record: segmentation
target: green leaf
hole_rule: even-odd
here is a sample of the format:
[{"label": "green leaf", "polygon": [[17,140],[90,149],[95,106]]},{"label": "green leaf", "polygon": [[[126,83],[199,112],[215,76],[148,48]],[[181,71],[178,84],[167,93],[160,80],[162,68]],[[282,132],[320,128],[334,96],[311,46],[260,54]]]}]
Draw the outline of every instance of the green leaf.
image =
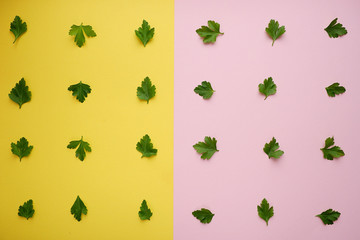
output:
[{"label": "green leaf", "polygon": [[204,142],[198,142],[197,144],[193,145],[194,149],[199,153],[202,154],[201,157],[203,159],[210,159],[213,155],[214,153],[219,151],[216,146],[217,140],[214,138],[213,138],[206,136],[204,140]]},{"label": "green leaf", "polygon": [[68,144],[67,148],[70,149],[76,149],[74,148],[78,147],[76,151],[76,157],[80,159],[82,161],[84,160],[86,156],[86,152],[91,152],[92,150],[88,142],[83,141],[83,137],[81,137],[81,140],[76,141],[72,141]]},{"label": "green leaf", "polygon": [[136,36],[140,39],[144,46],[145,47],[148,42],[153,38],[155,29],[154,28],[150,28],[150,26],[146,20],[143,20],[142,26],[137,29],[139,30],[135,30],[135,32]]},{"label": "green leaf", "polygon": [[324,29],[328,34],[330,38],[339,38],[337,37],[345,35],[347,34],[347,30],[346,29],[342,24],[338,23],[337,22],[338,19],[336,17],[329,25],[329,26]]},{"label": "green leaf", "polygon": [[146,100],[148,104],[149,102],[149,100],[154,97],[156,93],[156,89],[155,85],[152,85],[151,80],[147,76],[142,82],[140,87],[137,88],[137,95],[139,99],[144,100]]},{"label": "green leaf", "polygon": [[267,28],[265,29],[269,36],[273,39],[272,46],[274,45],[275,40],[279,38],[280,36],[286,32],[285,27],[286,26],[283,26],[279,27],[279,22],[272,19],[271,19],[269,23]]},{"label": "green leaf", "polygon": [[25,217],[27,219],[31,218],[33,215],[35,211],[33,208],[33,201],[34,200],[30,199],[21,206],[19,206],[18,212],[18,216]]},{"label": "green leaf", "polygon": [[326,88],[326,89],[328,96],[332,97],[336,97],[334,96],[337,95],[344,93],[346,90],[342,85],[341,87],[339,83],[333,83],[333,84],[327,87]]},{"label": "green leaf", "polygon": [[23,77],[18,83],[17,82],[14,88],[13,87],[9,95],[10,99],[19,105],[19,108],[21,108],[23,104],[30,101],[31,99],[31,93],[28,86],[26,86],[26,83]]},{"label": "green leaf", "polygon": [[14,34],[15,38],[16,39],[12,42],[15,43],[18,38],[24,33],[27,31],[27,26],[26,22],[22,22],[22,19],[18,16],[16,16],[13,21],[10,25],[10,31]]},{"label": "green leaf", "polygon": [[80,81],[78,84],[71,85],[68,89],[68,90],[73,92],[72,95],[77,97],[75,98],[78,99],[82,104],[85,100],[85,99],[90,92],[91,94],[91,89],[89,85],[85,84]]},{"label": "green leaf", "polygon": [[158,150],[153,148],[153,143],[152,145],[150,137],[146,134],[137,144],[136,148],[141,154],[142,152],[142,157],[140,158],[146,157],[150,157],[154,155],[156,155]]},{"label": "green leaf", "polygon": [[259,217],[263,219],[266,223],[267,226],[270,218],[274,215],[273,207],[270,207],[269,204],[265,198],[264,198],[261,203],[261,205],[258,205],[257,208],[258,213]]},{"label": "green leaf", "polygon": [[140,212],[139,210],[138,214],[141,220],[150,220],[151,216],[153,215],[150,209],[148,208],[146,200],[143,200],[140,207]]},{"label": "green leaf", "polygon": [[81,219],[81,214],[87,215],[87,208],[83,202],[78,195],[72,207],[71,208],[71,213],[77,221],[80,221]]},{"label": "green leaf", "polygon": [[75,41],[78,47],[82,47],[84,45],[85,41],[85,37],[83,31],[89,37],[95,37],[96,35],[96,34],[90,25],[83,25],[82,22],[80,26],[76,25],[72,25],[70,30],[69,33],[70,36],[75,36],[74,43]]},{"label": "green leaf", "polygon": [[262,83],[258,85],[259,91],[261,93],[265,95],[265,98],[266,100],[269,95],[274,95],[276,92],[277,87],[275,83],[273,81],[272,77],[268,77],[270,78],[264,80],[263,85]]},{"label": "green leaf", "polygon": [[203,208],[200,209],[202,210],[197,210],[192,212],[192,215],[196,218],[202,223],[207,224],[211,222],[214,215],[210,210]]},{"label": "green leaf", "polygon": [[266,143],[263,149],[266,154],[268,155],[269,159],[272,157],[277,159],[281,157],[284,153],[283,151],[279,150],[279,144],[277,143],[275,138],[273,137],[271,141],[268,143]]},{"label": "green leaf", "polygon": [[332,160],[335,158],[337,158],[341,157],[345,155],[344,151],[338,146],[336,146],[330,147],[335,144],[334,139],[334,137],[328,137],[325,141],[325,147],[320,149],[323,153],[323,156],[325,159]]},{"label": "green leaf", "polygon": [[20,159],[20,162],[22,158],[28,156],[31,152],[33,148],[33,146],[29,146],[28,140],[26,138],[22,137],[15,145],[15,143],[11,143],[11,150],[13,154],[17,155]]},{"label": "green leaf", "polygon": [[210,82],[204,81],[194,89],[194,92],[203,97],[203,99],[208,99],[212,96],[215,91],[213,90]]},{"label": "green leaf", "polygon": [[222,35],[225,33],[221,33],[220,30],[220,24],[214,21],[209,20],[208,22],[208,26],[201,26],[201,28],[197,29],[196,32],[200,37],[204,38],[203,41],[205,43],[215,43],[218,35]]},{"label": "green leaf", "polygon": [[341,213],[333,210],[331,209],[329,209],[325,211],[315,217],[319,217],[325,225],[331,225],[340,217]]}]

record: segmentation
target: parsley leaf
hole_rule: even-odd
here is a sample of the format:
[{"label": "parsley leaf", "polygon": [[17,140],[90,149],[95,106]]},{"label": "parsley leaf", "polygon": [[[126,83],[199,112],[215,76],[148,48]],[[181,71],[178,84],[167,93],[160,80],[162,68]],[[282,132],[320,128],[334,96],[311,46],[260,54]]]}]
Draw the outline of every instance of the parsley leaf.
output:
[{"label": "parsley leaf", "polygon": [[156,89],[155,85],[152,85],[151,80],[147,76],[142,82],[140,87],[137,88],[137,95],[139,99],[144,100],[146,100],[148,104],[149,102],[149,100],[154,97],[156,93]]},{"label": "parsley leaf", "polygon": [[85,84],[80,81],[78,84],[71,85],[68,89],[68,90],[73,92],[72,95],[77,97],[75,98],[77,99],[82,103],[84,102],[86,97],[87,97],[88,93],[91,93],[91,89],[89,85]]},{"label": "parsley leaf", "polygon": [[204,81],[194,89],[194,92],[203,97],[203,99],[209,99],[213,94],[215,92],[212,87],[210,82]]},{"label": "parsley leaf", "polygon": [[152,145],[150,137],[146,134],[137,144],[136,148],[141,154],[142,152],[142,157],[140,158],[146,157],[150,157],[154,155],[156,155],[158,150],[153,148],[153,143]]},{"label": "parsley leaf", "polygon": [[261,205],[258,205],[257,208],[258,213],[259,217],[263,219],[266,223],[267,226],[270,218],[274,215],[273,206],[269,208],[269,204],[265,198],[264,198],[261,203]]},{"label": "parsley leaf", "polygon": [[86,152],[91,152],[92,150],[88,142],[83,141],[83,137],[81,137],[81,140],[76,141],[72,141],[68,144],[67,148],[70,149],[74,149],[78,146],[77,150],[76,151],[76,157],[80,159],[82,161],[84,160],[86,156]]},{"label": "parsley leaf", "polygon": [[216,39],[218,35],[222,35],[225,33],[221,33],[220,30],[220,24],[214,21],[209,20],[208,22],[208,26],[201,26],[201,28],[197,29],[196,32],[200,37],[204,38],[203,41],[205,43],[212,43],[216,42]]},{"label": "parsley leaf", "polygon": [[77,221],[80,221],[81,219],[81,214],[87,215],[87,208],[83,202],[78,195],[72,207],[71,208],[71,213]]},{"label": "parsley leaf", "polygon": [[143,200],[140,207],[140,212],[139,210],[138,214],[141,220],[150,220],[150,219],[153,214],[149,208],[148,208],[146,200]]},{"label": "parsley leaf", "polygon": [[339,18],[335,18],[324,30],[327,32],[330,38],[338,38],[340,36],[346,35],[347,33],[347,31],[345,27],[343,27],[343,25],[339,23],[337,23],[337,19]]},{"label": "parsley leaf", "polygon": [[340,217],[341,213],[333,210],[331,209],[329,209],[325,211],[315,217],[319,217],[325,225],[332,225],[334,221],[335,221]]},{"label": "parsley leaf", "polygon": [[31,218],[33,215],[35,211],[33,208],[33,201],[34,200],[30,199],[21,206],[19,206],[18,212],[18,216],[25,217],[27,219]]},{"label": "parsley leaf", "polygon": [[23,104],[30,101],[31,99],[31,93],[28,86],[26,86],[26,82],[25,81],[23,77],[19,82],[18,84],[17,82],[14,88],[13,87],[9,95],[10,99],[19,105],[19,108],[21,108]]},{"label": "parsley leaf", "polygon": [[213,155],[214,153],[219,151],[216,146],[217,140],[214,138],[213,138],[206,136],[204,140],[204,142],[198,142],[197,144],[193,145],[194,149],[199,153],[202,154],[201,157],[203,159],[210,159]]},{"label": "parsley leaf", "polygon": [[263,149],[266,154],[268,155],[269,159],[272,157],[277,159],[281,157],[284,153],[283,151],[276,149],[279,149],[279,144],[277,143],[275,138],[273,137],[271,141],[268,143],[266,143]]},{"label": "parsley leaf", "polygon": [[22,22],[22,19],[18,16],[16,16],[13,21],[10,25],[10,31],[14,34],[15,38],[16,39],[12,42],[15,43],[18,38],[24,33],[27,31],[27,26],[26,22]]},{"label": "parsley leaf", "polygon": [[85,37],[83,31],[89,37],[95,37],[96,35],[96,34],[90,25],[83,25],[82,22],[80,26],[74,25],[72,25],[70,30],[69,33],[70,36],[75,36],[74,43],[75,41],[78,47],[82,47],[84,45],[85,41]]},{"label": "parsley leaf", "polygon": [[267,28],[265,29],[269,36],[273,39],[272,46],[274,45],[275,40],[279,38],[280,36],[286,32],[285,27],[286,26],[281,26],[279,29],[279,22],[272,19],[271,19],[269,23]]},{"label": "parsley leaf", "polygon": [[22,137],[15,145],[15,143],[11,143],[11,150],[13,154],[17,155],[20,159],[20,162],[22,158],[28,156],[31,152],[33,148],[33,146],[29,146],[28,140],[26,138]]},{"label": "parsley leaf", "polygon": [[203,208],[200,209],[202,210],[197,210],[192,212],[192,215],[196,218],[202,223],[206,224],[211,222],[214,215],[210,210]]},{"label": "parsley leaf", "polygon": [[326,89],[328,96],[332,97],[336,97],[334,96],[337,95],[344,93],[346,90],[342,85],[341,87],[339,83],[333,83],[333,84],[327,87],[326,88]]},{"label": "parsley leaf", "polygon": [[277,87],[275,83],[273,81],[272,77],[268,77],[270,78],[264,80],[263,85],[261,82],[258,86],[260,94],[261,93],[265,95],[265,98],[266,100],[269,95],[274,95],[276,92]]},{"label": "parsley leaf", "polygon": [[139,30],[135,30],[135,32],[136,36],[140,39],[144,46],[145,47],[148,42],[153,38],[155,29],[153,28],[150,29],[150,26],[146,20],[143,20],[142,26],[137,29]]},{"label": "parsley leaf", "polygon": [[333,160],[333,158],[337,158],[341,157],[345,155],[344,151],[338,146],[336,146],[330,147],[335,144],[334,141],[334,137],[328,137],[325,141],[325,147],[320,149],[323,153],[323,156],[324,158],[329,160]]}]

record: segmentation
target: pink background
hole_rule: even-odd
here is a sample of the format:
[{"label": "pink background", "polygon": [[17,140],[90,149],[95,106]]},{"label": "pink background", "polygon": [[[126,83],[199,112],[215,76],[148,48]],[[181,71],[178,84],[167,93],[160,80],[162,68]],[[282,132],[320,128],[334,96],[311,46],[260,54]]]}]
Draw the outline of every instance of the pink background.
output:
[{"label": "pink background", "polygon": [[[314,239],[360,239],[359,215],[360,177],[359,141],[360,123],[359,105],[360,99],[360,1],[308,0],[295,1],[265,0],[242,1],[238,0],[175,0],[175,105],[174,222],[174,240],[206,239],[210,240],[261,239],[309,240]],[[209,19],[220,23],[223,34],[215,44],[204,45],[194,30],[206,24]],[[202,160],[191,145],[203,140],[204,136],[217,137],[219,151],[209,160]],[[323,159],[321,149],[326,137],[335,136],[335,143],[345,151],[345,157],[332,161]],[[265,34],[265,28],[272,17],[286,27],[286,33],[271,46],[272,40]],[[336,16],[347,29],[349,34],[337,39],[330,39],[324,29]],[[278,160],[268,159],[261,148],[275,136],[285,154]],[[264,221],[258,217],[256,207],[265,196],[273,207],[275,214],[267,227]],[[266,100],[258,92],[258,84],[271,75],[278,87],[277,93]],[[211,82],[216,92],[210,100],[204,100],[193,92],[194,88],[204,80]],[[329,208],[342,212],[339,220],[332,225],[325,226],[315,215]],[[203,207],[210,209],[215,215],[211,224],[203,225],[190,212]],[[324,88],[337,81],[347,89],[345,94],[332,98],[327,96]]]}]

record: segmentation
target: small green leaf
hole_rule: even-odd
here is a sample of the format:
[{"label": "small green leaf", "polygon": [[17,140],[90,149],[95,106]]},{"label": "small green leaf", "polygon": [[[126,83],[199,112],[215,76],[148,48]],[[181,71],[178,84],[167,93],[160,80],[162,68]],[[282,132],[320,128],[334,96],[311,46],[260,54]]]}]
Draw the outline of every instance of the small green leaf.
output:
[{"label": "small green leaf", "polygon": [[75,36],[74,43],[75,41],[78,47],[82,47],[84,45],[85,41],[85,37],[83,31],[89,37],[95,37],[96,35],[96,34],[90,25],[83,25],[82,22],[80,26],[76,25],[72,25],[70,30],[69,33],[70,36]]},{"label": "small green leaf", "polygon": [[336,97],[334,96],[337,95],[344,93],[346,90],[342,85],[341,87],[339,83],[333,83],[333,84],[327,87],[326,88],[326,89],[328,96],[332,97]]},{"label": "small green leaf", "polygon": [[71,213],[77,221],[79,221],[81,220],[81,216],[82,214],[87,215],[87,208],[83,202],[80,198],[78,195],[72,207],[71,208]]},{"label": "small green leaf", "polygon": [[197,144],[193,145],[194,149],[199,153],[202,154],[201,157],[203,159],[210,159],[213,155],[214,153],[219,151],[216,146],[217,140],[214,138],[213,138],[206,136],[204,140],[204,142],[198,142]]},{"label": "small green leaf", "polygon": [[74,148],[78,147],[76,151],[76,157],[80,159],[82,161],[84,160],[86,156],[86,152],[91,152],[92,150],[88,142],[83,141],[83,137],[81,137],[81,140],[73,141],[70,142],[67,147],[69,149],[76,149]]},{"label": "small green leaf", "polygon": [[151,216],[153,215],[150,209],[148,208],[146,200],[143,200],[140,207],[140,212],[139,210],[138,214],[141,220],[150,220]]},{"label": "small green leaf", "polygon": [[268,77],[270,78],[264,80],[263,85],[261,82],[258,86],[260,94],[261,93],[265,95],[265,99],[267,99],[268,96],[273,95],[275,94],[277,90],[277,86],[276,85],[273,81],[272,77]]},{"label": "small green leaf", "polygon": [[208,22],[208,26],[201,26],[201,28],[197,29],[196,32],[200,37],[204,38],[203,41],[205,43],[211,43],[216,42],[216,40],[218,35],[222,35],[225,33],[221,33],[220,30],[220,24],[214,21],[209,20]]},{"label": "small green leaf", "polygon": [[151,80],[147,76],[142,82],[140,87],[137,88],[137,95],[140,100],[146,100],[148,104],[149,102],[149,100],[154,97],[156,93],[156,89],[155,85],[152,85]]},{"label": "small green leaf", "polygon": [[331,225],[340,217],[341,213],[333,210],[331,209],[329,209],[325,211],[315,217],[319,217],[325,225]]},{"label": "small green leaf", "polygon": [[345,35],[347,34],[347,30],[346,29],[342,24],[338,23],[337,22],[338,19],[336,17],[324,30],[327,32],[330,38],[339,38],[337,37]]},{"label": "small green leaf", "polygon": [[194,92],[203,97],[203,99],[208,99],[212,96],[215,91],[213,90],[210,82],[204,81],[194,89]]},{"label": "small green leaf", "polygon": [[84,102],[86,97],[87,97],[90,92],[91,94],[91,89],[89,85],[85,84],[80,81],[78,84],[71,85],[68,89],[68,90],[73,92],[72,95],[77,97],[75,98],[77,99],[82,103]]},{"label": "small green leaf", "polygon": [[135,30],[135,32],[136,36],[140,39],[144,46],[145,47],[149,41],[153,38],[155,29],[154,28],[150,28],[150,26],[146,20],[143,20],[142,26],[137,29],[139,30]]},{"label": "small green leaf", "polygon": [[27,219],[31,218],[33,215],[35,211],[33,208],[33,201],[34,200],[30,199],[21,206],[19,206],[18,212],[18,216],[25,217]]},{"label": "small green leaf", "polygon": [[320,149],[323,153],[323,156],[325,159],[332,160],[335,158],[337,158],[341,157],[345,155],[344,151],[338,146],[336,146],[330,147],[335,144],[334,139],[334,137],[328,137],[325,141],[325,147]]},{"label": "small green leaf", "polygon": [[14,20],[10,25],[10,31],[14,34],[15,38],[16,39],[12,42],[15,43],[18,38],[24,33],[27,31],[27,26],[26,22],[22,22],[22,19],[18,16],[17,15],[14,19]]},{"label": "small green leaf", "polygon": [[263,219],[266,223],[267,226],[270,218],[274,215],[273,207],[270,207],[269,204],[265,198],[264,198],[261,203],[261,205],[258,205],[257,208],[258,213],[259,217]]},{"label": "small green leaf", "polygon": [[142,157],[140,158],[146,157],[150,157],[156,155],[158,150],[153,148],[153,143],[152,145],[151,140],[149,136],[149,135],[146,134],[137,144],[136,148],[141,154],[142,152]]},{"label": "small green leaf", "polygon": [[277,143],[275,138],[273,137],[271,141],[268,143],[266,143],[263,149],[266,154],[268,155],[269,159],[271,158],[275,158],[277,159],[281,157],[284,153],[283,151],[279,150],[279,144]]},{"label": "small green leaf", "polygon": [[197,210],[192,212],[192,215],[196,218],[202,223],[207,224],[211,222],[215,214],[213,214],[210,210],[203,208],[200,209],[202,210]]},{"label": "small green leaf", "polygon": [[20,162],[22,158],[28,156],[31,152],[33,148],[33,146],[29,146],[29,143],[27,139],[23,137],[15,144],[16,143],[11,143],[11,150],[13,154],[17,155],[20,159]]},{"label": "small green leaf", "polygon": [[269,23],[267,28],[265,29],[269,36],[273,39],[272,46],[273,46],[276,39],[277,39],[286,32],[285,27],[286,26],[283,26],[279,27],[279,22],[272,19],[271,19]]},{"label": "small green leaf", "polygon": [[31,99],[31,93],[28,86],[26,86],[26,83],[23,77],[15,86],[11,91],[9,95],[10,99],[19,105],[20,110],[22,106],[25,103],[30,101]]}]

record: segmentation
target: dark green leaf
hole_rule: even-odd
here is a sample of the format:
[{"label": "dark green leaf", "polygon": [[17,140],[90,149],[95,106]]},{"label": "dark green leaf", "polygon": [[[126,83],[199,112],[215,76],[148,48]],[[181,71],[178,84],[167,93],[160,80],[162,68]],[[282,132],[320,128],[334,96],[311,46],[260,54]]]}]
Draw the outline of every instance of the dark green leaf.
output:
[{"label": "dark green leaf", "polygon": [[18,216],[25,217],[27,219],[31,218],[33,215],[35,211],[33,208],[33,201],[34,200],[30,199],[21,206],[19,206],[18,212]]},{"label": "dark green leaf", "polygon": [[204,142],[198,142],[197,144],[193,145],[194,149],[199,153],[202,154],[201,157],[203,159],[210,159],[213,155],[214,153],[219,151],[216,146],[217,140],[214,138],[213,138],[206,136],[204,140]]},{"label": "dark green leaf", "polygon": [[135,30],[135,32],[136,36],[140,39],[144,46],[145,47],[148,42],[153,38],[155,29],[154,28],[150,28],[150,26],[146,20],[143,20],[142,26],[137,29],[139,30]]},{"label": "dark green leaf", "polygon": [[325,225],[331,225],[340,217],[341,213],[338,212],[331,209],[329,209],[325,211],[315,217],[319,217]]},{"label": "dark green leaf", "polygon": [[14,19],[14,20],[10,25],[10,31],[14,34],[15,38],[14,42],[12,43],[15,43],[18,38],[24,33],[27,31],[27,26],[26,22],[22,22],[22,19],[18,16],[17,15]]},{"label": "dark green leaf", "polygon": [[207,224],[211,222],[214,215],[210,210],[203,208],[200,209],[202,210],[197,210],[192,212],[192,215],[196,218],[202,223]]},{"label": "dark green leaf", "polygon": [[203,38],[204,38],[203,41],[205,43],[212,43],[216,41],[218,35],[220,35],[225,34],[220,32],[220,24],[214,21],[209,20],[208,22],[208,26],[200,26],[202,27],[196,30],[196,31],[199,36]]},{"label": "dark green leaf", "polygon": [[140,208],[140,212],[139,210],[138,214],[141,220],[150,220],[151,216],[153,215],[150,209],[148,208],[146,200],[143,200],[141,205]]},{"label": "dark green leaf", "polygon": [[342,36],[348,33],[347,32],[347,31],[343,25],[339,23],[337,23],[337,18],[335,18],[329,25],[329,26],[324,29],[328,34],[330,38],[339,38],[337,37]]},{"label": "dark green leaf", "polygon": [[81,137],[81,140],[76,141],[72,141],[68,144],[67,148],[70,149],[76,149],[74,148],[78,147],[76,151],[76,157],[80,159],[82,161],[84,160],[86,156],[86,152],[91,152],[92,150],[88,142],[83,141],[83,137]]},{"label": "dark green leaf", "polygon": [[272,157],[277,159],[281,157],[284,153],[283,151],[279,150],[279,144],[277,143],[275,138],[273,137],[271,141],[268,143],[266,143],[263,149],[266,154],[268,155],[269,159]]},{"label": "dark green leaf", "polygon": [[194,89],[194,92],[203,97],[203,99],[208,99],[212,96],[215,91],[213,90],[210,82],[204,81]]},{"label": "dark green leaf", "polygon": [[72,207],[71,208],[71,213],[77,221],[79,221],[81,220],[81,216],[82,214],[87,215],[87,208],[83,202],[80,198],[78,195]]},{"label": "dark green leaf", "polygon": [[279,22],[272,19],[271,19],[269,23],[267,28],[265,29],[269,36],[273,39],[272,46],[274,45],[275,40],[279,38],[280,36],[286,32],[285,27],[286,26],[283,26],[279,27]]},{"label": "dark green leaf", "polygon": [[149,102],[149,100],[154,97],[156,93],[156,89],[155,85],[152,85],[151,80],[147,76],[142,82],[140,87],[137,88],[137,95],[139,99],[144,100],[146,100],[148,104]]},{"label": "dark green leaf", "polygon": [[272,77],[268,77],[270,78],[264,80],[263,85],[262,83],[258,85],[259,91],[261,93],[265,95],[265,98],[266,100],[269,95],[274,95],[276,92],[277,87],[275,83],[273,81]]},{"label": "dark green leaf", "polygon": [[22,137],[15,145],[15,143],[11,143],[11,150],[13,154],[17,155],[20,159],[20,162],[22,158],[28,156],[31,152],[33,148],[33,146],[29,146],[28,140],[26,138]]},{"label": "dark green leaf", "polygon": [[28,86],[26,86],[26,83],[23,77],[19,82],[20,83],[16,83],[15,87],[12,89],[9,95],[10,99],[19,105],[19,108],[21,108],[23,104],[30,101],[31,99],[31,93]]},{"label": "dark green leaf", "polygon": [[338,146],[336,146],[330,147],[335,144],[334,139],[334,137],[330,137],[325,140],[325,147],[323,148],[321,148],[321,150],[323,153],[324,158],[329,160],[333,160],[334,158],[338,158],[343,156],[345,155],[344,151]]},{"label": "dark green leaf", "polygon": [[270,218],[274,215],[273,207],[270,207],[269,204],[265,198],[264,198],[261,203],[261,205],[258,205],[257,208],[258,213],[259,217],[263,219],[266,223],[267,226]]},{"label": "dark green leaf", "polygon": [[82,47],[84,45],[85,41],[85,37],[83,31],[89,37],[95,37],[96,35],[96,34],[90,25],[83,25],[82,22],[80,26],[74,25],[72,25],[70,30],[69,33],[70,36],[75,36],[74,43],[75,41],[78,47]]},{"label": "dark green leaf", "polygon": [[326,89],[328,96],[332,97],[336,97],[334,96],[337,95],[344,93],[346,90],[342,85],[341,87],[339,83],[333,83],[333,84],[327,87],[326,88]]},{"label": "dark green leaf", "polygon": [[82,104],[85,100],[85,99],[90,92],[91,94],[91,89],[89,85],[85,84],[80,81],[78,84],[71,85],[68,89],[68,90],[73,92],[72,95],[77,97],[75,98],[78,99]]},{"label": "dark green leaf", "polygon": [[150,137],[146,134],[137,144],[136,149],[140,152],[142,153],[142,158],[145,157],[150,157],[154,155],[156,155],[158,150],[153,148],[153,143],[152,145]]}]

